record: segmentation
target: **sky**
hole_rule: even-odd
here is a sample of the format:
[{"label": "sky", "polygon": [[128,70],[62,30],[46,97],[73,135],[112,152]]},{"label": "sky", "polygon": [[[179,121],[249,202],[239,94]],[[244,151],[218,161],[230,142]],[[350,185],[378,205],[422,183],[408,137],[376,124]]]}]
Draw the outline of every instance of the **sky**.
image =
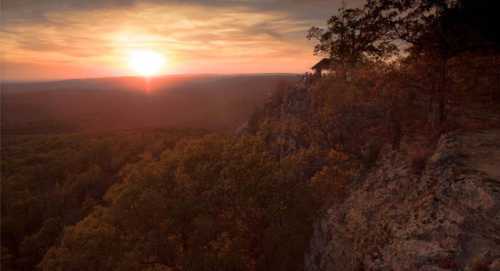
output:
[{"label": "sky", "polygon": [[[136,75],[137,71],[130,67],[130,55],[138,51],[149,51],[161,56],[164,60],[159,74],[188,74],[207,73],[214,74],[269,73],[301,73],[306,71],[319,59],[312,54],[313,43],[305,38],[307,30],[312,26],[322,26],[341,4],[340,0],[147,0],[2,0],[1,4],[0,39],[2,79],[7,80],[41,80]],[[345,1],[349,7],[358,4],[361,0]]]}]

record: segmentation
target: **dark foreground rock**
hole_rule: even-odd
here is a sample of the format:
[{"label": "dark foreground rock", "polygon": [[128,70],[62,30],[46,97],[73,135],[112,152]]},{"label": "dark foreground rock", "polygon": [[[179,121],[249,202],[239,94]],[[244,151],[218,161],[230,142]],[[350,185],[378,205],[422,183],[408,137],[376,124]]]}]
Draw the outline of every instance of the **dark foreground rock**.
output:
[{"label": "dark foreground rock", "polygon": [[410,158],[404,151],[388,153],[381,158],[376,167],[340,206],[330,209],[322,221],[316,225],[309,252],[306,256],[306,267],[307,271],[332,270],[500,270],[500,130],[472,133],[458,133],[445,135],[440,139],[434,152],[427,161],[423,170],[415,171]]}]

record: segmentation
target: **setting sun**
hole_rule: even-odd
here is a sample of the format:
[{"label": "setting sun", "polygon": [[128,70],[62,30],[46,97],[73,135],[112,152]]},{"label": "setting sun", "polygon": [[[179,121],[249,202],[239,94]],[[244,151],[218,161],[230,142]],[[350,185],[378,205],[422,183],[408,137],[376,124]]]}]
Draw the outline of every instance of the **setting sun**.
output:
[{"label": "setting sun", "polygon": [[161,70],[165,64],[165,57],[161,54],[154,51],[148,50],[133,50],[128,56],[128,60],[129,66],[133,71],[139,75],[148,77],[150,76],[157,75]]},{"label": "setting sun", "polygon": [[493,27],[500,14],[496,0],[0,0],[0,271],[32,270],[217,271],[443,270],[500,271],[500,27]]}]

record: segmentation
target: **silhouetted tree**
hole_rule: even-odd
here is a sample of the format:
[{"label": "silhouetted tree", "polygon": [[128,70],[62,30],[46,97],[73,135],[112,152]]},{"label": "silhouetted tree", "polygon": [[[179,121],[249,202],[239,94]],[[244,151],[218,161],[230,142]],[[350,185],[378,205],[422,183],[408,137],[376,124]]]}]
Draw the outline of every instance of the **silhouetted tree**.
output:
[{"label": "silhouetted tree", "polygon": [[498,31],[490,30],[493,15],[491,9],[493,1],[487,0],[472,1],[468,0],[369,0],[367,4],[381,10],[380,14],[394,14],[391,16],[393,31],[392,38],[406,48],[414,60],[427,62],[427,68],[433,71],[431,90],[432,94],[431,105],[434,113],[431,120],[435,124],[439,124],[446,120],[446,104],[449,97],[449,60],[465,52],[494,49],[498,51]]},{"label": "silhouetted tree", "polygon": [[391,19],[396,13],[382,13],[382,7],[369,4],[362,8],[357,8],[353,9],[343,7],[338,10],[338,15],[334,15],[328,20],[326,29],[316,27],[312,27],[308,33],[307,38],[311,40],[317,40],[318,42],[314,49],[315,54],[326,54],[330,59],[332,64],[342,69],[345,74],[347,70],[355,67],[362,63],[372,60],[386,59],[394,53],[397,48],[392,42],[391,32],[393,21]]}]

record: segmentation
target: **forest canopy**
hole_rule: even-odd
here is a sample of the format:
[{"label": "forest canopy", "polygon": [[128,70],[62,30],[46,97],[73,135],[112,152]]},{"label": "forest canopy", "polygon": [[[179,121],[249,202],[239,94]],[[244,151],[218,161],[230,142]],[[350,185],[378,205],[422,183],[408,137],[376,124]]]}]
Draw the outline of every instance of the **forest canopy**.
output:
[{"label": "forest canopy", "polygon": [[412,170],[417,174],[422,170],[440,134],[457,130],[499,126],[498,120],[500,95],[498,30],[490,27],[495,15],[490,6],[494,1],[396,0],[369,0],[360,8],[343,7],[328,20],[326,29],[313,27],[307,37],[317,42],[314,52],[332,60],[331,74],[326,75],[304,76],[304,81],[279,84],[271,97],[253,113],[249,121],[234,133],[217,133],[192,129],[137,129],[129,131],[89,133],[62,130],[31,133],[2,133],[2,180],[1,263],[4,270],[304,270],[304,257],[316,221],[327,209],[338,206],[375,166],[380,153],[400,150],[410,153]]}]

